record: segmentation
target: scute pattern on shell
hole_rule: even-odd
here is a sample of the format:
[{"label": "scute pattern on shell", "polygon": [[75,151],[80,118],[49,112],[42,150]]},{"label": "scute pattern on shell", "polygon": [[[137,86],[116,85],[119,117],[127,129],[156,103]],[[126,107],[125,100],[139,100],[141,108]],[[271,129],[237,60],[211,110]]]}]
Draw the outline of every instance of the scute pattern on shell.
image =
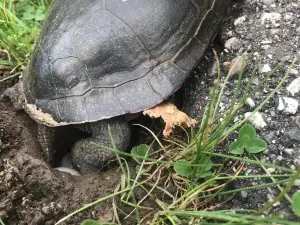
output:
[{"label": "scute pattern on shell", "polygon": [[24,75],[24,91],[27,103],[35,106],[38,110],[50,115],[56,124],[74,123],[81,123],[85,121],[95,121],[124,114],[137,112],[154,106],[164,100],[180,87],[190,72],[198,63],[206,47],[217,31],[228,8],[230,0],[132,0],[125,1],[116,0],[55,0],[53,3],[43,27],[40,37],[32,56],[28,71]]}]

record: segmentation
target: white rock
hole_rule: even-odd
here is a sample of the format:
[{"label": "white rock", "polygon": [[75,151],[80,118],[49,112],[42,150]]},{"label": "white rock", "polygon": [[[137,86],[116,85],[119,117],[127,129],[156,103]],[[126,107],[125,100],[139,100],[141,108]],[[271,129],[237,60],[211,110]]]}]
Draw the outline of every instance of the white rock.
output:
[{"label": "white rock", "polygon": [[284,149],[283,151],[289,155],[292,155],[294,153],[294,149],[288,148]]},{"label": "white rock", "polygon": [[246,191],[241,191],[240,193],[242,198],[247,198],[248,194]]},{"label": "white rock", "polygon": [[234,26],[236,26],[240,25],[244,23],[246,19],[246,16],[242,16],[238,18],[234,21]]},{"label": "white rock", "polygon": [[290,165],[290,169],[295,170],[297,168],[293,165]]},{"label": "white rock", "polygon": [[279,103],[277,109],[280,111],[282,111],[288,114],[295,114],[297,112],[298,106],[298,101],[292,98],[286,97],[280,97],[279,99]]},{"label": "white rock", "polygon": [[270,34],[275,35],[281,32],[281,29],[275,28],[274,28],[270,30]]},{"label": "white rock", "polygon": [[266,170],[271,174],[275,172],[275,168],[267,168]]},{"label": "white rock", "polygon": [[261,48],[265,50],[269,49],[270,48],[272,47],[269,45],[262,45]]},{"label": "white rock", "polygon": [[249,118],[248,119],[248,120],[255,128],[260,129],[264,128],[266,125],[267,127],[267,125],[263,118],[261,113],[257,112],[255,113],[250,117],[249,116],[252,114],[252,112],[248,112],[244,114],[245,118],[246,118],[249,117]]},{"label": "white rock", "polygon": [[238,49],[240,44],[240,40],[238,38],[234,37],[233,37],[229,39],[225,42],[225,45],[224,45],[226,49],[232,50],[236,50]]},{"label": "white rock", "polygon": [[287,91],[291,93],[292,96],[300,91],[300,77],[295,79],[287,86]]},{"label": "white rock", "polygon": [[267,5],[271,5],[271,4],[275,3],[275,0],[263,0],[263,3]]},{"label": "white rock", "polygon": [[261,17],[261,24],[265,24],[266,21],[270,21],[276,28],[277,24],[275,23],[281,20],[281,15],[278,13],[263,13]]},{"label": "white rock", "polygon": [[239,122],[237,121],[241,121],[240,120],[239,116],[236,116],[233,120],[234,123]]},{"label": "white rock", "polygon": [[234,35],[233,32],[234,31],[228,31],[227,34],[228,37],[232,37]]},{"label": "white rock", "polygon": [[286,12],[284,16],[284,19],[288,21],[292,20],[294,16],[295,15],[291,12]]},{"label": "white rock", "polygon": [[81,176],[81,175],[77,170],[65,167],[56,167],[55,169],[62,172],[66,172],[71,174],[72,175],[77,176]]},{"label": "white rock", "polygon": [[263,45],[268,44],[272,44],[272,40],[266,40],[259,42]]},{"label": "white rock", "polygon": [[252,98],[247,98],[246,100],[246,104],[251,108],[255,107],[255,103]]},{"label": "white rock", "polygon": [[293,160],[293,161],[296,167],[300,167],[300,159],[296,158]]},{"label": "white rock", "polygon": [[266,73],[271,71],[271,69],[269,65],[270,64],[264,64],[263,67],[262,67],[260,72],[262,73]]},{"label": "white rock", "polygon": [[299,186],[300,188],[300,179],[296,179],[294,183],[294,186]]},{"label": "white rock", "polygon": [[298,75],[300,73],[295,69],[291,69],[290,72],[290,74],[294,75]]}]

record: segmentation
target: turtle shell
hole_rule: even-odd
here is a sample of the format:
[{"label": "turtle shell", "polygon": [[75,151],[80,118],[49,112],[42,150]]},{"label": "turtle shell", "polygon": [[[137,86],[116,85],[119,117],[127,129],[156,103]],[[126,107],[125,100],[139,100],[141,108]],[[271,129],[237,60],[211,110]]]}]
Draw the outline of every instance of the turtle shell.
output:
[{"label": "turtle shell", "polygon": [[52,126],[90,122],[125,114],[138,112],[156,105],[164,100],[180,87],[191,71],[198,63],[205,49],[221,24],[229,6],[231,0],[87,0],[56,0],[52,4],[33,53],[27,71],[24,75],[23,86],[28,109],[35,118],[46,125]]}]

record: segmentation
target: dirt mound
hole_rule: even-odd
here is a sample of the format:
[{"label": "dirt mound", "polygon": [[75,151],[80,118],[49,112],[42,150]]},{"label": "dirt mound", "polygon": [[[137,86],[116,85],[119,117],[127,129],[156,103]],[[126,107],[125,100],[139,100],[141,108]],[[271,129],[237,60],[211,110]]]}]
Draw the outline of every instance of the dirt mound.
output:
[{"label": "dirt mound", "polygon": [[[36,125],[26,114],[12,111],[8,106],[2,104],[0,108],[0,195],[0,216],[6,225],[45,224],[53,224],[64,216],[88,203],[113,192],[119,180],[119,173],[115,170],[110,170],[100,174],[81,177],[73,176],[67,173],[57,171],[48,166],[43,160],[40,151],[40,147],[37,141],[36,134]],[[98,205],[82,213],[67,221],[65,224],[78,224],[85,219],[89,218],[96,219],[106,218],[110,216],[112,208],[108,201],[104,204]]]}]

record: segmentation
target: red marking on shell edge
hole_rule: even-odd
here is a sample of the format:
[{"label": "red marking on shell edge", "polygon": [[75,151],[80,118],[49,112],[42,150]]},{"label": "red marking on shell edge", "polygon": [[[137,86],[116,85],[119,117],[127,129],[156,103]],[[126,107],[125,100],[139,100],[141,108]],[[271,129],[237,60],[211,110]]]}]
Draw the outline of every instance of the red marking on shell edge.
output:
[{"label": "red marking on shell edge", "polygon": [[231,10],[231,7],[228,7],[227,9],[227,13],[228,15]]},{"label": "red marking on shell edge", "polygon": [[172,94],[173,94],[178,91],[181,87],[182,86],[179,87],[172,92]]},{"label": "red marking on shell edge", "polygon": [[201,12],[201,8],[195,0],[191,0],[192,3],[196,8],[199,14]]},{"label": "red marking on shell edge", "polygon": [[218,33],[217,33],[213,36],[212,41],[214,41],[217,36]]}]

